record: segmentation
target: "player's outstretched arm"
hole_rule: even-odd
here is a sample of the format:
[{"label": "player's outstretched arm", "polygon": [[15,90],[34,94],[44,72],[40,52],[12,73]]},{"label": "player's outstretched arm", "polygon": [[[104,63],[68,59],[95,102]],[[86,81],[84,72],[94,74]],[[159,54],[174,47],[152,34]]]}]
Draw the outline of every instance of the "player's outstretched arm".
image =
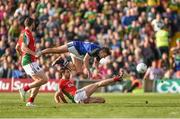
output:
[{"label": "player's outstretched arm", "polygon": [[60,96],[60,92],[58,91],[59,92],[55,92],[54,97],[54,99],[56,103],[60,103],[61,102],[60,98],[59,94]]},{"label": "player's outstretched arm", "polygon": [[61,46],[52,48],[49,48],[45,49],[38,53],[38,56],[46,54],[50,54],[51,53],[56,54],[67,53],[68,51],[67,45],[65,45]]},{"label": "player's outstretched arm", "polygon": [[83,60],[85,67],[85,68],[89,69],[89,61],[90,57],[88,53],[87,52]]},{"label": "player's outstretched arm", "polygon": [[65,98],[62,92],[61,91],[60,96],[61,100],[65,103],[68,103]]},{"label": "player's outstretched arm", "polygon": [[54,47],[56,48],[48,48],[41,51],[41,55],[53,53],[56,54],[57,53],[58,54],[59,53],[58,48]]},{"label": "player's outstretched arm", "polygon": [[88,75],[89,78],[91,75],[89,68],[89,63],[90,57],[88,53],[87,52],[83,60],[84,63],[84,67],[87,69],[89,77]]},{"label": "player's outstretched arm", "polygon": [[63,91],[59,91],[55,93],[54,98],[55,102],[57,103],[61,103],[61,101],[65,103],[68,103],[65,98],[62,92]]}]

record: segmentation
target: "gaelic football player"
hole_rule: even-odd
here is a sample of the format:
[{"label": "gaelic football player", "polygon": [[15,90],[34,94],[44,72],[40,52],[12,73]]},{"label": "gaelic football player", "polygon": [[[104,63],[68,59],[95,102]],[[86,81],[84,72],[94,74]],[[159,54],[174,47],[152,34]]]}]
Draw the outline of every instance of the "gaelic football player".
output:
[{"label": "gaelic football player", "polygon": [[66,99],[65,99],[64,95],[68,97],[73,103],[103,103],[105,102],[104,98],[98,97],[92,97],[91,95],[100,87],[106,86],[113,83],[117,81],[122,81],[123,73],[124,75],[123,70],[121,70],[119,75],[114,77],[115,78],[111,78],[100,81],[86,86],[78,90],[77,89],[74,84],[70,79],[70,77],[71,73],[69,69],[65,68],[66,69],[63,69],[62,75],[63,75],[62,79],[60,79],[59,85],[59,89],[55,94],[54,98],[56,102],[56,103],[60,103],[61,101],[65,103],[67,103]]},{"label": "gaelic football player", "polygon": [[31,93],[27,103],[26,102],[26,106],[34,106],[33,102],[39,91],[40,86],[46,83],[47,83],[48,79],[43,70],[36,61],[36,56],[35,39],[33,38],[32,31],[32,30],[36,28],[34,19],[33,19],[29,17],[27,18],[26,18],[24,23],[25,27],[25,28],[21,33],[18,42],[16,46],[16,50],[19,55],[21,59],[21,64],[26,73],[27,74],[31,76],[31,77],[34,81],[31,83],[27,85],[22,88],[19,89],[19,92],[21,97],[25,102],[25,96],[27,91],[31,89]]},{"label": "gaelic football player", "polygon": [[38,53],[40,55],[52,53],[62,54],[65,53],[70,53],[72,59],[73,65],[68,65],[68,62],[64,60],[60,57],[56,60],[57,62],[55,63],[62,65],[66,65],[71,68],[71,69],[76,71],[76,72],[80,74],[84,71],[82,71],[83,64],[85,69],[86,68],[88,72],[88,75],[91,76],[91,73],[89,69],[89,60],[91,57],[95,59],[94,60],[97,67],[97,65],[101,58],[104,58],[110,55],[111,53],[109,48],[104,47],[100,47],[98,44],[89,42],[75,41],[73,41],[58,47],[52,48],[48,48]]}]

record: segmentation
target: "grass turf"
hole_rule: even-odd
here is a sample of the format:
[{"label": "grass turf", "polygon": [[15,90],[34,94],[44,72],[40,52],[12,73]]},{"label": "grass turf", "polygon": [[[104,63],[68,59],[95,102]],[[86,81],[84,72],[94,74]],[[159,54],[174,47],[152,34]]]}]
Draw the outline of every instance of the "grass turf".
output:
[{"label": "grass turf", "polygon": [[176,94],[129,94],[111,93],[95,94],[96,96],[100,96],[105,98],[107,103],[103,104],[55,104],[52,93],[40,93],[36,101],[37,107],[29,108],[31,107],[26,107],[24,102],[22,102],[19,98],[19,94],[17,93],[0,93],[0,117],[17,117],[15,118],[24,117],[22,118],[27,117],[27,118],[34,117],[34,118],[43,117],[47,118],[50,117],[77,117],[75,118],[83,117],[87,118],[88,117],[99,117],[103,118],[118,117],[131,117],[135,118],[142,117],[167,117],[171,118],[180,117],[180,95]]}]

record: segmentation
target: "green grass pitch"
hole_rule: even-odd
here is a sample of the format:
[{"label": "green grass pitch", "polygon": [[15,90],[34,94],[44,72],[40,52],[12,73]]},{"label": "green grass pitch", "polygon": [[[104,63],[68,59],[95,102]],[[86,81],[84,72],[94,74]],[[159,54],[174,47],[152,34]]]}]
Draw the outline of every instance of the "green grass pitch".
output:
[{"label": "green grass pitch", "polygon": [[99,96],[106,98],[106,103],[104,104],[55,104],[52,93],[41,93],[39,94],[37,100],[36,98],[36,103],[37,107],[32,108],[28,107],[26,107],[24,102],[22,102],[19,98],[19,94],[17,93],[0,93],[0,117],[3,118],[8,117],[25,118],[23,117],[35,118],[64,117],[77,117],[75,118],[84,117],[86,118],[91,117],[99,117],[103,118],[120,117],[131,117],[135,118],[142,117],[164,117],[175,118],[180,117],[180,95],[178,94],[151,94],[153,93],[147,94],[131,94],[109,93],[99,93],[94,95]]}]

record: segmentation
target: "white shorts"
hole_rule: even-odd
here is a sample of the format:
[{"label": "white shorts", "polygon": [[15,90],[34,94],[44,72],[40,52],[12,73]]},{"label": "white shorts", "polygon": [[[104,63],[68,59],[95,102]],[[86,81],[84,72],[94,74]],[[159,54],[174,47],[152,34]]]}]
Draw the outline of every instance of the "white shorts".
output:
[{"label": "white shorts", "polygon": [[77,103],[83,103],[85,99],[87,99],[86,91],[83,89],[79,89],[78,91],[77,89],[75,96],[74,97],[74,101]]},{"label": "white shorts", "polygon": [[68,46],[68,50],[71,56],[72,56],[80,60],[83,60],[84,56],[79,54],[77,50],[73,44],[73,42],[70,42],[66,45]]},{"label": "white shorts", "polygon": [[23,67],[24,71],[25,69],[26,74],[30,75],[31,76],[43,71],[43,70],[39,65],[37,62],[33,62],[24,66]]}]

